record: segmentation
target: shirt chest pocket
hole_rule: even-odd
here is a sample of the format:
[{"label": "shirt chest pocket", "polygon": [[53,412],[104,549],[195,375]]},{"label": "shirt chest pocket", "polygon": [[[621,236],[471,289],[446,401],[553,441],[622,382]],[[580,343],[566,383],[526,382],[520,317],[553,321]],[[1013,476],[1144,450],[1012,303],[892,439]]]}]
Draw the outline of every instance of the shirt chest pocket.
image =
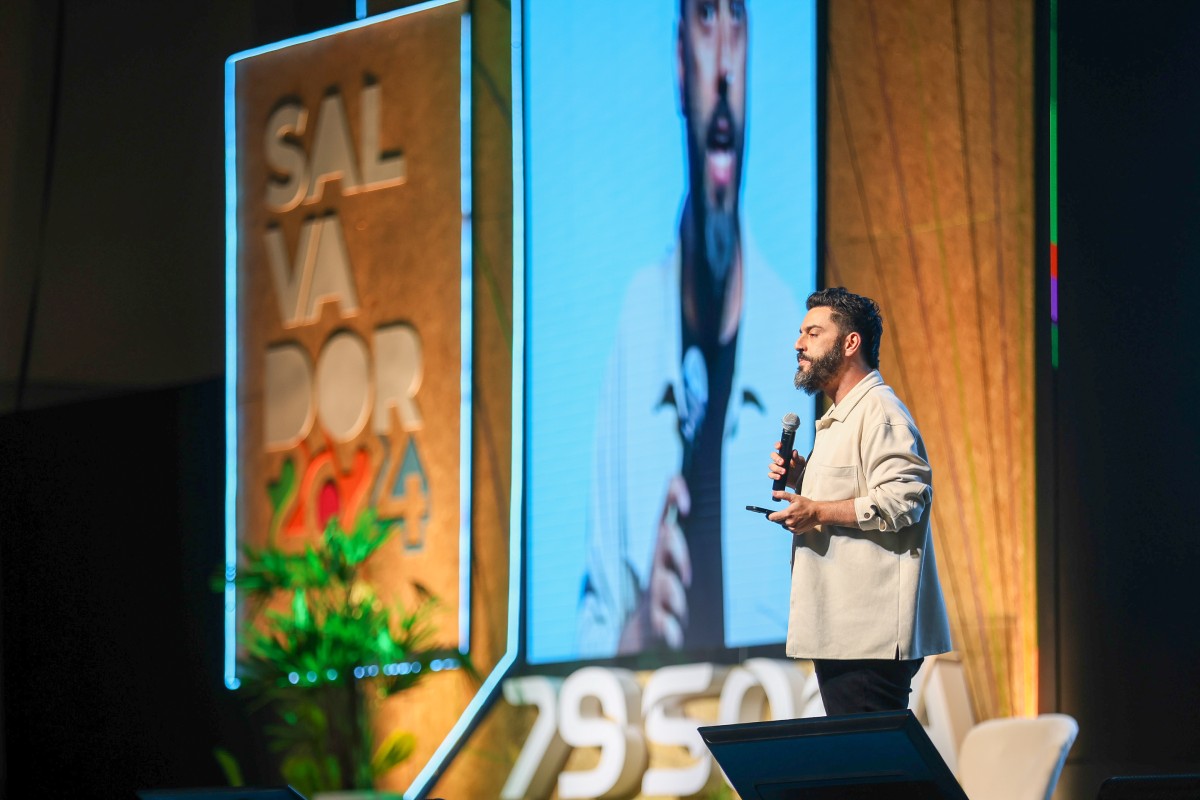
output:
[{"label": "shirt chest pocket", "polygon": [[857,468],[853,466],[834,467],[810,463],[805,472],[801,493],[812,500],[831,501],[856,498],[858,494]]}]

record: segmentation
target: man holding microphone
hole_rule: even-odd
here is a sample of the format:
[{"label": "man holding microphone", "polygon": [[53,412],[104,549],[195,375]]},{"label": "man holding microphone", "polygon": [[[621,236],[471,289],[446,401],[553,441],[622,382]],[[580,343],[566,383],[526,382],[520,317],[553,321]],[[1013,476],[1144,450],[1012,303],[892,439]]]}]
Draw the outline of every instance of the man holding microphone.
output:
[{"label": "man holding microphone", "polygon": [[948,619],[938,577],[931,533],[932,474],[922,439],[910,413],[878,372],[882,319],[876,302],[837,287],[812,293],[795,347],[797,356],[796,387],[809,393],[824,392],[833,404],[816,423],[815,445],[807,461],[793,450],[788,463],[773,452],[768,471],[772,480],[785,479],[787,491],[774,491],[773,497],[789,504],[767,517],[793,533],[791,594],[786,651],[790,657],[813,659],[826,713],[834,715],[905,709],[912,680],[925,657],[951,650]]}]

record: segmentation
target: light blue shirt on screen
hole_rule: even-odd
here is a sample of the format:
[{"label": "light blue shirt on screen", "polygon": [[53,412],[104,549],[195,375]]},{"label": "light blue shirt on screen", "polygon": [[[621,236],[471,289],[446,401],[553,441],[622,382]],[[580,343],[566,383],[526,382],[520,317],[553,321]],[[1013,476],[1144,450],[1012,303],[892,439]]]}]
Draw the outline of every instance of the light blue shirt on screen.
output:
[{"label": "light blue shirt on screen", "polygon": [[[668,482],[680,469],[682,454],[678,406],[686,397],[681,374],[679,262],[678,253],[638,273],[626,292],[614,349],[607,366],[598,415],[587,524],[586,586],[580,600],[579,657],[590,658],[616,655],[623,625],[646,587]],[[770,481],[766,474],[769,451],[780,436],[782,416],[812,403],[794,389],[794,341],[801,316],[792,289],[765,265],[750,246],[743,256],[743,303],[737,336],[736,357],[722,452],[722,520],[723,586],[710,589],[723,592],[726,647],[736,647],[783,642],[787,626],[791,537],[781,527],[745,509],[746,504],[770,505]],[[795,447],[807,453],[812,433],[802,428]]]}]

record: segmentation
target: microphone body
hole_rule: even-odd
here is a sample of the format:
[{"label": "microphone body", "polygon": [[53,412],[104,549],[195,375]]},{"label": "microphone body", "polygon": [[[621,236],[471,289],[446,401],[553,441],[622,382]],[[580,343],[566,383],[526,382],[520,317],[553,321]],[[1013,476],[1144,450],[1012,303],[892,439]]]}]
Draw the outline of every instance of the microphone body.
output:
[{"label": "microphone body", "polygon": [[772,487],[773,491],[785,491],[787,487],[788,474],[794,442],[795,434],[799,424],[799,417],[794,413],[788,412],[782,419],[781,445],[778,453],[784,460],[784,475],[773,481]]}]

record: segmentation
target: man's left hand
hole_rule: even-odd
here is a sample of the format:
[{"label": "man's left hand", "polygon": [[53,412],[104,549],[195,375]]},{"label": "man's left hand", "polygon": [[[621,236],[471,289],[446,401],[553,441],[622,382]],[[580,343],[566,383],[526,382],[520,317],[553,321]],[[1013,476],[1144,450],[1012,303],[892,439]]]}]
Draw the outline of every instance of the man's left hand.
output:
[{"label": "man's left hand", "polygon": [[817,529],[820,523],[818,516],[818,503],[798,494],[784,491],[775,491],[771,494],[775,500],[783,500],[789,503],[787,507],[768,515],[767,519],[779,523],[786,529],[795,534],[802,534]]}]

